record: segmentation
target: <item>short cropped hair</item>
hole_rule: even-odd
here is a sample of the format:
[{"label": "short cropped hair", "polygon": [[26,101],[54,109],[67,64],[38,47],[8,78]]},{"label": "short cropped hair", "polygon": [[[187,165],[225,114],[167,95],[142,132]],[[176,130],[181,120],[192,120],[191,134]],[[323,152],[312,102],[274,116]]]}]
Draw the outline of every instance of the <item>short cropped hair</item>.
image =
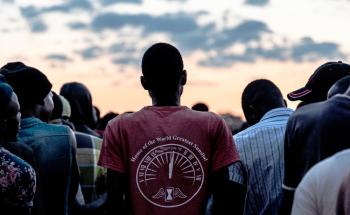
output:
[{"label": "short cropped hair", "polygon": [[280,107],[281,103],[282,100],[283,102],[283,97],[281,92],[279,88],[271,81],[266,79],[260,79],[253,81],[247,85],[243,92],[242,97],[242,106],[243,110],[245,110],[251,105],[255,107],[263,106],[269,108],[275,108]]},{"label": "short cropped hair", "polygon": [[149,48],[145,53],[142,60],[142,72],[143,76],[147,79],[150,84],[150,89],[159,88],[166,88],[175,87],[178,85],[181,73],[183,70],[183,62],[182,57],[178,49],[171,45],[166,43],[156,43]]}]

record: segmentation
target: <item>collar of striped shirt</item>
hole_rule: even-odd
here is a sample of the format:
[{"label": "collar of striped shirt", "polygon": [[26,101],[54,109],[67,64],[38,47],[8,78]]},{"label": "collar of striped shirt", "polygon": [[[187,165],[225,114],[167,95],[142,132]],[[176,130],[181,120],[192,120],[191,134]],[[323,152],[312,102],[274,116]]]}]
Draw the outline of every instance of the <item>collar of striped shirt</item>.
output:
[{"label": "collar of striped shirt", "polygon": [[292,109],[283,107],[284,108],[276,108],[271,110],[266,113],[265,114],[261,119],[259,122],[270,120],[280,116],[282,117],[286,116],[290,116],[293,111]]}]

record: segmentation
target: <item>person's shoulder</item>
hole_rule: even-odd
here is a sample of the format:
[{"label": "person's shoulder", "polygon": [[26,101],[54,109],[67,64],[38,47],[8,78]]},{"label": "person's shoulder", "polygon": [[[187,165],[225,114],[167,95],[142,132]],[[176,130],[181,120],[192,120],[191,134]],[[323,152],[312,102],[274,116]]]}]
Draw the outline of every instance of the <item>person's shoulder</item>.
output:
[{"label": "person's shoulder", "polygon": [[121,123],[122,121],[129,120],[133,120],[138,115],[140,111],[135,112],[131,113],[128,112],[120,114],[109,121],[107,125],[110,126],[116,125]]},{"label": "person's shoulder", "polygon": [[10,164],[12,163],[17,165],[18,167],[23,168],[28,168],[32,169],[32,166],[26,161],[22,158],[6,149],[2,147],[0,147],[0,152],[3,156],[4,161],[8,162]]},{"label": "person's shoulder", "polygon": [[40,126],[42,127],[38,127],[34,136],[33,137],[41,138],[45,137],[58,138],[68,138],[68,139],[70,142],[73,137],[74,139],[74,133],[68,126],[64,125],[60,125],[44,123]]},{"label": "person's shoulder", "polygon": [[51,124],[45,123],[44,128],[46,128],[46,130],[52,132],[52,133],[65,134],[69,135],[71,133],[71,129],[67,126],[65,125],[61,125]]},{"label": "person's shoulder", "polygon": [[290,117],[290,119],[298,118],[300,117],[304,117],[312,115],[314,115],[316,109],[317,110],[325,103],[323,102],[316,102],[318,103],[314,103],[303,106],[295,110],[293,114]]},{"label": "person's shoulder", "polygon": [[89,142],[89,143],[93,142],[91,143],[100,143],[102,142],[102,138],[97,137],[93,135],[88,134],[77,131],[74,131],[74,132],[76,139],[78,147],[79,147],[79,145]]},{"label": "person's shoulder", "polygon": [[208,112],[199,111],[188,109],[186,109],[186,115],[189,117],[194,118],[200,120],[200,119],[202,120],[219,121],[223,121],[223,118],[217,114],[213,112],[208,111]]},{"label": "person's shoulder", "polygon": [[332,156],[325,159],[316,164],[311,168],[307,174],[309,175],[313,175],[316,177],[323,175],[327,177],[327,175],[334,170],[338,171],[338,170],[342,171],[342,166],[346,165],[346,167],[350,165],[350,149],[346,149],[337,153]]}]

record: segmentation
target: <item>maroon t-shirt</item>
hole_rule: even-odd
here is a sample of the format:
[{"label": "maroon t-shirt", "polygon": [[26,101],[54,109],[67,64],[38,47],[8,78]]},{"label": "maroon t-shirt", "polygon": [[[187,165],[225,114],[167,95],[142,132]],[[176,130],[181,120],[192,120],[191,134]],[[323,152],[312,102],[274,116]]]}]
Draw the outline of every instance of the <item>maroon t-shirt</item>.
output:
[{"label": "maroon t-shirt", "polygon": [[130,185],[129,189],[132,214],[142,214],[167,215],[184,213],[193,215],[200,214],[208,194],[208,177],[212,172],[239,160],[239,156],[235,147],[231,133],[221,117],[213,113],[193,111],[184,106],[158,107],[145,107],[136,113],[120,115],[111,121],[106,129],[100,156],[99,165],[126,174],[129,178]]}]

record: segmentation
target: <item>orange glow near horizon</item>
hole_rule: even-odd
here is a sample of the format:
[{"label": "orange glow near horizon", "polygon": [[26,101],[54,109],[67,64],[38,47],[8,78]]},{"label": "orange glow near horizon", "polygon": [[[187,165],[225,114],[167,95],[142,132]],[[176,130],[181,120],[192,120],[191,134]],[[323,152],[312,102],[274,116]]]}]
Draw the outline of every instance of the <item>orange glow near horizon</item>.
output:
[{"label": "orange glow near horizon", "polygon": [[[197,67],[190,58],[185,67],[188,72],[188,82],[184,89],[184,93],[181,100],[181,104],[189,107],[198,102],[203,102],[207,104],[211,111],[218,113],[232,113],[243,117],[243,113],[241,109],[241,95],[246,85],[253,80],[263,78],[273,81],[281,90],[286,99],[286,94],[305,85],[306,81],[319,64],[324,62],[305,63],[285,62],[260,61],[254,64],[239,64],[232,67],[223,69],[216,68],[210,69]],[[53,84],[53,90],[57,92],[64,83],[74,81],[80,82],[86,85],[90,90],[93,97],[93,104],[100,108],[102,115],[110,111],[121,113],[127,111],[136,111],[147,105],[151,105],[151,100],[148,95],[148,92],[144,90],[139,82],[140,72],[135,69],[128,69],[123,72],[113,71],[105,69],[97,70],[99,64],[96,61],[96,65],[80,65],[76,68],[72,67],[68,68],[41,68]],[[298,102],[292,102],[288,101],[288,106],[294,109]]]}]

